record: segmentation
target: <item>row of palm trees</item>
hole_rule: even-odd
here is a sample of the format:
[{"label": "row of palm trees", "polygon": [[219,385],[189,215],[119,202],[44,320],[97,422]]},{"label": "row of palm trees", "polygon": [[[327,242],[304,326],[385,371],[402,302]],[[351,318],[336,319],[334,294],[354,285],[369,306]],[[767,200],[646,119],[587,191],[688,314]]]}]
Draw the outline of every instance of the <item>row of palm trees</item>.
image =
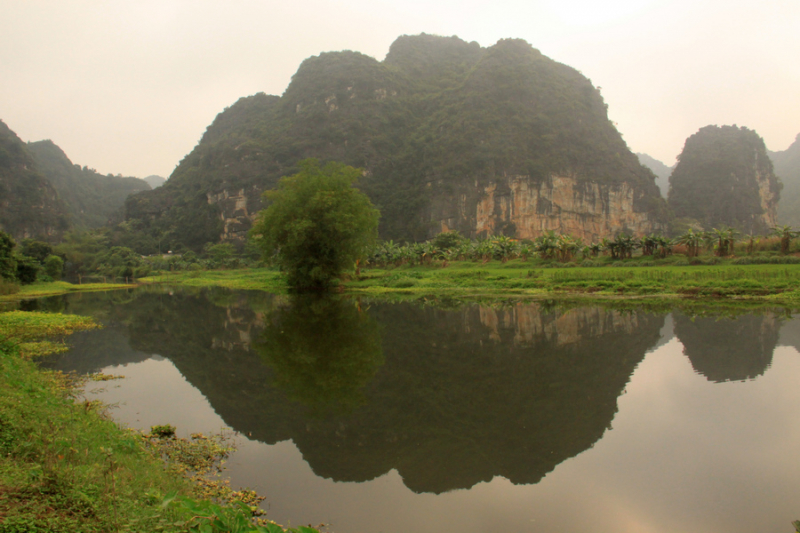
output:
[{"label": "row of palm trees", "polygon": [[[676,239],[675,243],[685,246],[687,250],[687,256],[692,257],[699,255],[704,248],[714,252],[716,256],[723,257],[731,255],[735,252],[735,245],[737,241],[746,242],[746,251],[748,255],[755,251],[755,247],[760,241],[761,237],[752,234],[742,235],[738,230],[728,227],[716,228],[709,231],[695,231],[691,229]],[[800,231],[796,231],[789,225],[772,227],[768,236],[780,239],[780,253],[789,254],[791,240],[800,235]]]},{"label": "row of palm trees", "polygon": [[[467,260],[487,262],[491,260],[507,261],[518,258],[527,261],[530,257],[537,256],[543,259],[569,262],[579,258],[588,259],[609,254],[612,259],[621,260],[632,258],[634,251],[641,250],[641,255],[663,258],[671,254],[676,245],[685,246],[687,257],[695,257],[705,250],[712,251],[716,256],[724,257],[733,254],[735,243],[742,240],[741,234],[733,228],[715,228],[709,231],[698,231],[691,229],[674,240],[658,234],[652,234],[637,238],[626,234],[619,234],[613,239],[604,238],[600,242],[587,244],[569,234],[560,234],[550,231],[531,241],[527,240],[521,241],[504,236],[498,236],[473,241],[462,237],[456,232],[444,233],[429,241],[420,243],[400,244],[390,240],[380,243],[366,259],[369,264],[377,267],[431,264],[435,261],[440,261],[445,265],[450,262]],[[800,234],[789,226],[772,228],[771,235],[781,239],[781,253],[788,253],[791,240]],[[761,237],[746,234],[747,254],[752,254]]]}]

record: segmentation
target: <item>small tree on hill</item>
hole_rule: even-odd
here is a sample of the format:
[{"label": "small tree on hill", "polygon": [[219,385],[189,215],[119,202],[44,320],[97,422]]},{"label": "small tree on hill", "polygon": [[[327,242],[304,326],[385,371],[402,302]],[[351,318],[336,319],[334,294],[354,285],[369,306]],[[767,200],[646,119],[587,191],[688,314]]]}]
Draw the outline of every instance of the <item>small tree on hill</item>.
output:
[{"label": "small tree on hill", "polygon": [[259,213],[250,235],[257,239],[265,257],[270,257],[277,251],[279,264],[288,276],[289,285],[296,289],[322,289],[330,287],[343,272],[350,269],[371,250],[377,239],[378,212],[365,195],[352,186],[361,175],[361,170],[339,163],[331,162],[322,167],[315,158],[300,162],[301,172],[281,179],[276,189],[264,193],[270,205]]}]

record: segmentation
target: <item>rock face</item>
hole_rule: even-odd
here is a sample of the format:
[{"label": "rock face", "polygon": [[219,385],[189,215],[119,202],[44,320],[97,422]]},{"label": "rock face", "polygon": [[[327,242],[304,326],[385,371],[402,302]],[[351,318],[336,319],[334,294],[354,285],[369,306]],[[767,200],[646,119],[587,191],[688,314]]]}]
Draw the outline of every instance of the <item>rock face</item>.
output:
[{"label": "rock face", "polygon": [[430,212],[431,222],[438,223],[435,233],[454,230],[473,237],[503,234],[523,239],[532,239],[549,231],[573,235],[587,242],[593,242],[622,232],[637,235],[647,234],[665,229],[663,223],[638,205],[644,195],[628,183],[601,184],[596,182],[582,182],[574,177],[552,176],[543,180],[535,180],[525,176],[515,176],[494,181],[489,184],[460,192],[455,203],[445,196],[433,203]]},{"label": "rock face", "polygon": [[383,62],[351,51],[325,53],[303,61],[282,97],[259,94],[243,98],[217,116],[193,151],[181,162],[163,187],[130,197],[126,204],[126,218],[148,235],[165,235],[173,248],[179,244],[197,249],[210,241],[244,239],[256,212],[263,207],[260,192],[275,187],[279,178],[296,173],[299,161],[309,157],[340,162],[365,170],[359,185],[381,212],[379,232],[382,238],[415,241],[427,239],[444,229],[456,229],[469,236],[500,234],[529,239],[553,228],[591,241],[624,231],[636,234],[660,230],[668,214],[652,173],[638,161],[609,119],[600,91],[578,71],[548,58],[522,40],[505,39],[486,49],[459,39],[423,35],[398,37]]}]

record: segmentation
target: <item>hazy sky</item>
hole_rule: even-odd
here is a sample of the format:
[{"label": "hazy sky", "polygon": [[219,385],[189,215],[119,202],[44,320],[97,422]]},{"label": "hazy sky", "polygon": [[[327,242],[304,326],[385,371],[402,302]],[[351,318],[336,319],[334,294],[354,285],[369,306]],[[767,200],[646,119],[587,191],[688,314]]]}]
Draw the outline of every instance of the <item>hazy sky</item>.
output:
[{"label": "hazy sky", "polygon": [[378,0],[326,1],[84,0],[0,0],[0,118],[26,142],[51,138],[76,163],[92,167],[103,173],[169,176],[177,163],[189,153],[217,114],[243,96],[259,92],[282,94],[302,60],[325,51],[352,49],[382,60],[398,35],[423,33],[454,36],[488,46],[506,37],[523,38],[549,57],[579,70],[601,88],[611,116],[633,152],[645,152],[671,165],[687,137],[707,124],[736,124],[757,130],[771,150],[786,150],[800,130],[800,0],[493,0]]}]

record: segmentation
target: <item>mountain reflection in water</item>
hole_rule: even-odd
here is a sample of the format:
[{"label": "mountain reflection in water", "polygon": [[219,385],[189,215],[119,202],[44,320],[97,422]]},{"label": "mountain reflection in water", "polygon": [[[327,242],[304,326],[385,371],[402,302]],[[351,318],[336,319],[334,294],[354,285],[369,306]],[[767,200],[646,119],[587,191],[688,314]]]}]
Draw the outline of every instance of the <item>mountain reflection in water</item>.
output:
[{"label": "mountain reflection in water", "polygon": [[[476,305],[445,309],[411,303],[390,303],[351,299],[298,298],[221,290],[139,290],[132,292],[72,295],[62,300],[65,311],[98,316],[109,325],[105,330],[76,335],[73,350],[50,362],[53,367],[88,372],[141,360],[154,353],[169,359],[232,429],[268,444],[292,440],[317,475],[337,481],[367,481],[396,469],[407,487],[416,492],[439,493],[470,487],[499,475],[516,484],[535,484],[562,462],[592,447],[610,427],[617,410],[617,402],[638,363],[660,341],[665,315],[597,307],[562,308],[533,302],[495,307]],[[713,381],[746,379],[762,374],[769,365],[781,322],[776,315],[747,315],[733,319],[690,318],[675,314],[675,331],[695,369]],[[121,335],[127,338],[119,351],[110,348]]]}]

